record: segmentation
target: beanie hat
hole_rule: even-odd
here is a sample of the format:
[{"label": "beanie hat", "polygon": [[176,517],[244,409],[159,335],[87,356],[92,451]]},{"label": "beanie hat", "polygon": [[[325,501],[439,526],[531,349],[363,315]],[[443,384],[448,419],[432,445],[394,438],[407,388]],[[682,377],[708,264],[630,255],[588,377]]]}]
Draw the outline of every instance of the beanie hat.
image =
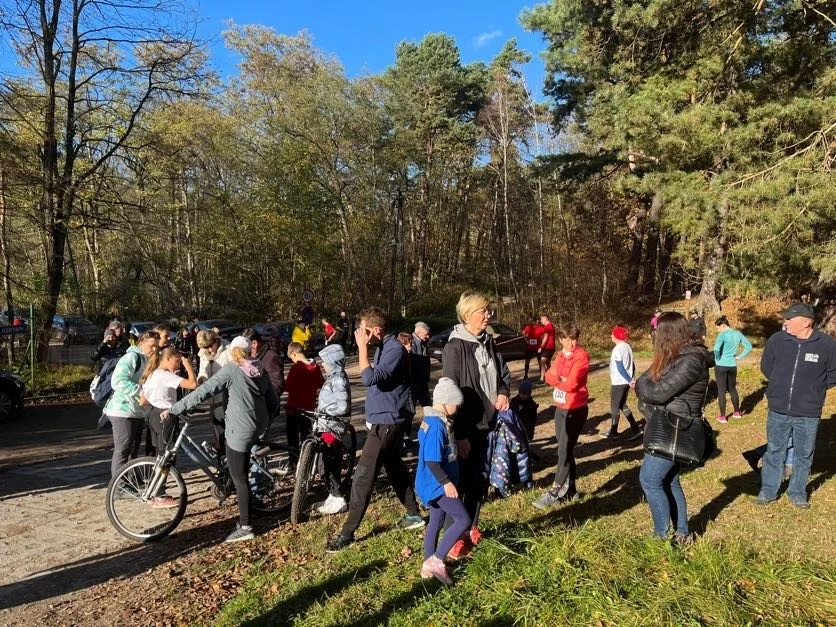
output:
[{"label": "beanie hat", "polygon": [[241,336],[237,336],[232,340],[230,344],[230,348],[239,348],[243,350],[248,354],[251,352],[251,342],[245,337]]},{"label": "beanie hat", "polygon": [[519,393],[531,393],[532,387],[531,381],[525,379],[520,383],[519,388]]},{"label": "beanie hat", "polygon": [[617,326],[612,329],[612,336],[616,339],[620,341],[626,341],[628,337],[628,331],[625,327]]},{"label": "beanie hat", "polygon": [[433,404],[461,405],[463,402],[463,395],[460,389],[451,378],[443,377],[438,380],[433,393]]}]

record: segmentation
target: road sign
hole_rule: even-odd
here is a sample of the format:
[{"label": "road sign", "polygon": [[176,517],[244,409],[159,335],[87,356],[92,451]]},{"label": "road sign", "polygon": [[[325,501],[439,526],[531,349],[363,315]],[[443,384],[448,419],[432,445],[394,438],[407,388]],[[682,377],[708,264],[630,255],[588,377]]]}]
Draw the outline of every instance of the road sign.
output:
[{"label": "road sign", "polygon": [[0,326],[0,336],[21,334],[30,332],[29,331],[28,327],[23,325],[15,326],[8,325],[10,326]]},{"label": "road sign", "polygon": [[309,303],[313,300],[314,296],[314,294],[312,290],[307,289],[303,292],[302,297],[304,302]]}]

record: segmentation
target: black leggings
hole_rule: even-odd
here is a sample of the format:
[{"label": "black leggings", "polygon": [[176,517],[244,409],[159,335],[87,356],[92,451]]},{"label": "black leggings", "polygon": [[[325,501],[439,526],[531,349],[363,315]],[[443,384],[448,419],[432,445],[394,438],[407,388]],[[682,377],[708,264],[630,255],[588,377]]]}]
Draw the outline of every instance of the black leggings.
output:
[{"label": "black leggings", "polygon": [[241,527],[250,525],[250,489],[248,475],[250,460],[250,452],[240,452],[232,449],[227,442],[226,447],[226,454],[228,469],[231,478],[235,487],[239,511],[239,518]]},{"label": "black leggings", "polygon": [[738,392],[736,387],[737,367],[729,367],[715,366],[715,376],[717,385],[719,410],[720,415],[726,416],[726,391],[730,395],[733,408],[735,413],[739,412],[739,406],[740,404]]},{"label": "black leggings", "polygon": [[623,412],[631,427],[635,429],[637,425],[631,410],[627,405],[627,399],[630,388],[626,383],[625,385],[611,385],[611,431],[617,431],[620,415]]},{"label": "black leggings", "polygon": [[574,448],[588,416],[588,405],[568,410],[555,407],[555,431],[558,443],[558,460],[555,472],[554,487],[560,489],[562,496],[567,493],[571,495],[576,494],[576,481],[577,477],[576,464],[574,456]]}]

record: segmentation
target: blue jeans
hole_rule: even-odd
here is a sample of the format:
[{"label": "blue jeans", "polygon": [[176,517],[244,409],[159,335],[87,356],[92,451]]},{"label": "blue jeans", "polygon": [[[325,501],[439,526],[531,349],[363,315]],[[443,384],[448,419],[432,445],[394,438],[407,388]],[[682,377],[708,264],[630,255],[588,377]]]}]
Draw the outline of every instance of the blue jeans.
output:
[{"label": "blue jeans", "polygon": [[783,475],[783,468],[790,440],[794,449],[792,474],[787,491],[787,496],[794,501],[807,501],[806,485],[809,475],[814,453],[816,436],[821,417],[804,417],[790,416],[769,410],[767,418],[767,451],[763,459],[760,496],[772,500],[777,498]]},{"label": "blue jeans", "polygon": [[[790,436],[787,450],[787,454],[785,463],[785,467],[792,468],[793,464],[793,448],[792,437]],[[767,444],[763,444],[755,449],[754,450],[760,459],[764,457],[767,451]]]},{"label": "blue jeans", "polygon": [[661,457],[645,454],[640,471],[640,482],[650,507],[654,528],[655,535],[662,538],[667,537],[669,526],[673,521],[676,535],[685,535],[689,534],[688,525],[686,499],[679,480],[680,467],[678,463]]}]

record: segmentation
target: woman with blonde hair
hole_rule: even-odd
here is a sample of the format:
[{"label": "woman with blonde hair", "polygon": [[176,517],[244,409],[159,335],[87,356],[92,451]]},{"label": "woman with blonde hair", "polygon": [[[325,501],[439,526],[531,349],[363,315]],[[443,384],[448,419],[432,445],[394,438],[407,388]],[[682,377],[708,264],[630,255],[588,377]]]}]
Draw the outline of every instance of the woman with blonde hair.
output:
[{"label": "woman with blonde hair", "polygon": [[[251,342],[240,335],[231,342],[228,349],[230,362],[211,378],[186,397],[172,406],[170,413],[178,416],[213,396],[227,392],[228,398],[225,418],[226,456],[230,476],[235,486],[239,510],[239,521],[234,531],[226,538],[226,543],[251,539],[254,535],[250,522],[250,498],[248,476],[250,450],[266,427],[270,416],[274,415],[278,408],[278,399],[269,377],[259,360],[251,357]],[[167,420],[169,412],[163,412],[160,419]]]},{"label": "woman with blonde hair", "polygon": [[[197,383],[202,384],[220,371],[229,361],[228,347],[230,343],[219,336],[215,331],[208,329],[197,332],[196,343],[198,348],[199,368],[197,375]],[[215,449],[220,453],[224,448],[224,394],[219,394],[209,399],[209,412],[212,422],[215,439]]]},{"label": "woman with blonde hair", "polygon": [[496,413],[509,408],[510,380],[509,371],[492,338],[486,329],[493,315],[488,297],[478,292],[464,292],[457,303],[456,312],[460,323],[455,326],[444,349],[442,358],[443,370],[442,376],[450,378],[462,390],[463,402],[458,412],[454,427],[459,463],[461,498],[472,521],[471,530],[456,543],[450,553],[453,558],[464,556],[481,538],[478,523],[480,507],[486,495],[487,484],[483,469],[487,462],[489,433],[495,422]]}]

